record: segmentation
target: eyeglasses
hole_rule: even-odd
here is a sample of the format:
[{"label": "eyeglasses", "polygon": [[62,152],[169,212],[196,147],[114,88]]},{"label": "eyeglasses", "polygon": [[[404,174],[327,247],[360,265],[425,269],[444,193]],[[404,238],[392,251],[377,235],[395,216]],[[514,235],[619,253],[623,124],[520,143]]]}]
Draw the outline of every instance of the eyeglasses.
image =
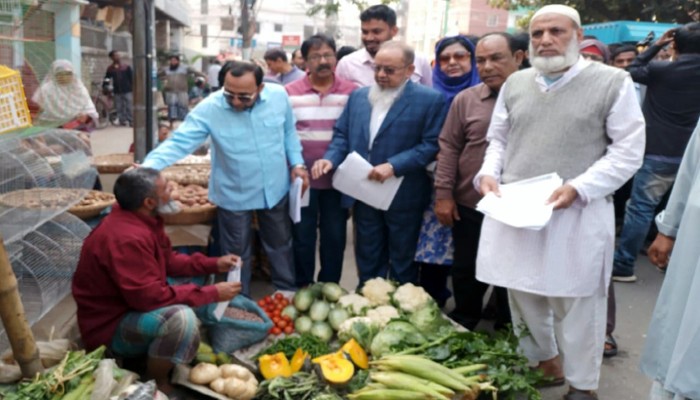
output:
[{"label": "eyeglasses", "polygon": [[255,98],[255,94],[248,94],[232,93],[225,90],[224,89],[223,94],[227,101],[232,102],[236,97],[240,102],[244,103],[248,103],[252,102]]},{"label": "eyeglasses", "polygon": [[440,64],[448,64],[453,59],[457,62],[459,62],[470,59],[471,56],[469,52],[465,51],[458,51],[452,54],[441,54],[438,58]]},{"label": "eyeglasses", "polygon": [[398,72],[398,71],[406,68],[408,66],[396,67],[378,65],[374,65],[374,69],[375,73],[379,73],[383,70],[386,75],[393,75]]},{"label": "eyeglasses", "polygon": [[311,61],[316,62],[322,60],[320,59],[332,60],[336,58],[336,55],[332,53],[327,53],[329,54],[315,54],[308,57],[308,60]]}]

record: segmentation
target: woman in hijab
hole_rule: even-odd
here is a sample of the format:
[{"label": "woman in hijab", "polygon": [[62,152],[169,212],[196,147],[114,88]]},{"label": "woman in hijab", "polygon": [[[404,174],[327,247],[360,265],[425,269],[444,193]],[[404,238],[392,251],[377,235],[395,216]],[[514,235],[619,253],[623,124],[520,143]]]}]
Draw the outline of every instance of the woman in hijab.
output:
[{"label": "woman in hijab", "polygon": [[[451,228],[440,224],[433,210],[434,198],[425,212],[415,258],[420,271],[420,283],[442,308],[452,294],[447,287],[447,281],[452,263],[453,249]],[[459,92],[480,83],[475,61],[474,46],[467,37],[459,35],[444,38],[437,43],[433,73],[433,88],[444,94],[448,107]],[[427,168],[431,175],[435,168],[435,162]]]},{"label": "woman in hijab", "polygon": [[582,41],[579,45],[580,52],[583,57],[589,60],[594,61],[601,62],[605,64],[609,64],[610,54],[609,50],[607,46],[601,42],[595,39],[587,39]]},{"label": "woman in hijab", "polygon": [[80,80],[75,77],[73,66],[68,60],[57,60],[52,63],[50,71],[46,76],[38,90],[34,94],[32,99],[41,109],[37,119],[38,124],[64,127],[89,132],[97,122],[99,117],[88,91]]}]

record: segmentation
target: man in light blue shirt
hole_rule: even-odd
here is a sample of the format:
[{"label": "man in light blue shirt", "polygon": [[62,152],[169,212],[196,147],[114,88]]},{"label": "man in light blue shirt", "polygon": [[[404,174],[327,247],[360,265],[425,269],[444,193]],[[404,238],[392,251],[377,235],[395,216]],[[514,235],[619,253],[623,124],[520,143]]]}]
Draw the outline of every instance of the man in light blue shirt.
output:
[{"label": "man in light blue shirt", "polygon": [[165,168],[192,152],[207,139],[211,137],[212,167],[209,184],[209,199],[218,206],[217,219],[221,252],[239,254],[243,260],[242,281],[244,294],[250,293],[252,221],[253,212],[257,213],[262,244],[271,264],[273,285],[279,290],[295,290],[295,285],[292,250],[291,221],[288,215],[288,193],[291,179],[303,178],[305,190],[308,185],[308,177],[302,154],[302,148],[296,132],[293,113],[287,94],[282,86],[273,85],[265,86],[262,82],[263,70],[251,63],[234,61],[223,67],[228,70],[221,76],[223,89],[210,95],[188,114],[184,122],[171,137],[150,153],[142,166],[158,169]]}]

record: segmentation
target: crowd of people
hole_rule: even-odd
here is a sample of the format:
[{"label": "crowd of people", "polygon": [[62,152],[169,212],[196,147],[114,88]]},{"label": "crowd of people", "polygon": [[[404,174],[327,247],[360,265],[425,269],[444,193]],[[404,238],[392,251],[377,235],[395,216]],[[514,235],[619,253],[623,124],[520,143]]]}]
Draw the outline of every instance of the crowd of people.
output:
[{"label": "crowd of people", "polygon": [[[640,54],[633,45],[608,46],[583,34],[579,13],[569,6],[551,5],[539,9],[531,19],[528,42],[501,31],[477,38],[460,35],[438,41],[433,65],[393,38],[398,31],[395,11],[380,4],[360,13],[363,46],[340,59],[334,39],[320,33],[307,39],[290,60],[281,49],[269,49],[264,58],[274,76],[266,76],[260,64],[229,60],[207,76],[219,89],[200,100],[170,137],[148,155],[141,166],[120,176],[115,189],[118,206],[86,241],[73,285],[81,333],[94,339],[87,345],[110,344],[116,353],[147,350],[155,368],[168,368],[191,357],[198,341],[187,307],[251,294],[252,219],[256,213],[262,246],[269,259],[273,288],[289,292],[317,281],[340,281],[349,215],[353,217],[355,254],[360,285],[373,277],[387,277],[401,283],[419,283],[442,305],[453,295],[456,305],[450,317],[471,330],[484,318],[484,295],[493,284],[497,328],[516,329],[523,352],[555,385],[569,384],[568,400],[596,399],[602,358],[616,354],[614,281],[634,282],[634,264],[662,198],[674,186],[665,211],[657,217],[658,235],[648,250],[650,260],[667,274],[649,332],[642,368],[655,381],[652,399],[700,399],[697,368],[699,328],[691,307],[698,294],[696,234],[692,227],[698,216],[698,119],[700,115],[700,22],[669,31]],[[218,207],[215,238],[222,257],[173,256],[158,215],[177,211],[159,171],[188,155],[209,138],[213,160],[208,196]],[[547,200],[554,211],[548,225],[539,231],[511,227],[476,212],[476,204],[486,193],[500,195],[499,186],[554,172],[565,182]],[[333,189],[332,174],[353,151],[373,165],[366,179],[381,182],[401,176],[400,186],[388,210],[380,210]],[[240,260],[243,266],[240,286],[218,284],[214,287],[168,286],[165,276],[223,271]],[[293,224],[288,215],[290,182],[298,178],[310,193],[310,205],[302,209],[301,223]],[[174,113],[180,113],[186,93],[175,91],[168,102]],[[165,74],[188,73],[174,57]],[[673,60],[654,60],[665,47],[671,47]],[[623,217],[616,251],[615,213]],[[317,247],[321,267],[315,276]],[[104,282],[96,294],[92,281]],[[628,200],[620,188],[631,187]]]}]

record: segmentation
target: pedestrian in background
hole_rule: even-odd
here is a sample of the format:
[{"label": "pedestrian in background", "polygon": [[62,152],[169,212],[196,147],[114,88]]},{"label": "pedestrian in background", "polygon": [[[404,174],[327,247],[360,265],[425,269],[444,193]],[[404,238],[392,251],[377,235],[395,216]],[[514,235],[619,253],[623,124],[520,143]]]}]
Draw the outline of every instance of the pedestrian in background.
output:
[{"label": "pedestrian in background", "polygon": [[121,62],[121,54],[117,51],[113,50],[108,54],[113,63],[107,69],[105,77],[111,80],[112,90],[114,96],[114,100],[120,125],[125,126],[133,126],[133,115],[132,106],[133,100],[132,89],[133,75],[131,67]]}]

